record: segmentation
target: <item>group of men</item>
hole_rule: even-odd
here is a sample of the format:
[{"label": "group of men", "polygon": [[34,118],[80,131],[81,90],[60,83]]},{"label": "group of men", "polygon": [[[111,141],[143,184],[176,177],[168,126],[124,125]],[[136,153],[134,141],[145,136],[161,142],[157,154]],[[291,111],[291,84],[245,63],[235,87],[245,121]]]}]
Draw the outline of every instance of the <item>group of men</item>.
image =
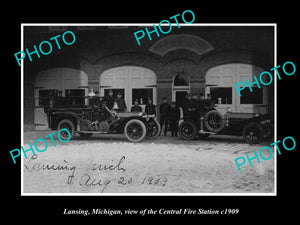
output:
[{"label": "group of men", "polygon": [[164,135],[165,137],[169,129],[170,129],[172,138],[174,135],[175,137],[177,136],[178,128],[178,123],[180,119],[180,110],[176,102],[171,102],[171,106],[168,102],[167,104],[167,99],[166,97],[162,97],[162,103],[159,108],[160,112],[160,125],[162,129],[164,125]]},{"label": "group of men", "polygon": [[91,90],[88,96],[89,96],[89,102],[88,104],[94,108],[93,120],[100,121],[98,122],[104,121],[110,118],[112,108],[118,112],[123,112],[127,111],[127,107],[125,101],[122,97],[122,94],[118,91],[116,99],[113,95],[113,91],[109,89],[108,95],[107,95],[103,97],[100,96],[98,91],[94,92],[92,88]]},{"label": "group of men", "polygon": [[[110,112],[108,110],[114,109],[118,112],[126,112],[127,108],[126,103],[120,92],[118,92],[116,99],[113,95],[113,91],[109,90],[107,95],[101,98],[96,90],[95,94],[92,89],[89,95],[89,104],[98,110],[96,110],[99,117],[97,120],[100,121],[106,120],[110,116]],[[199,121],[200,116],[205,114],[205,112],[209,111],[215,107],[210,94],[207,94],[207,99],[203,93],[198,94],[196,93],[189,93],[183,101],[180,106],[182,109],[184,119],[187,120],[194,121],[196,125]],[[164,131],[164,136],[166,136],[168,131],[171,130],[171,136],[177,136],[178,130],[178,125],[180,118],[181,114],[179,106],[173,101],[169,104],[166,97],[162,97],[162,102],[159,107],[160,120],[160,124]],[[144,112],[149,115],[157,115],[156,108],[151,98],[148,98],[145,108]],[[133,106],[131,108],[130,112],[142,112],[142,108],[139,104],[138,98],[136,99]]]},{"label": "group of men", "polygon": [[[207,94],[207,99],[203,93],[198,94],[196,93],[187,93],[185,100],[181,104],[184,119],[187,120],[193,121],[198,124],[200,116],[213,109],[215,106],[210,94]],[[162,97],[162,103],[160,106],[160,124],[163,129],[164,126],[164,135],[166,135],[169,129],[171,132],[171,136],[177,136],[178,128],[178,123],[180,119],[180,110],[176,103],[172,101],[171,105],[168,103],[166,97]]]},{"label": "group of men", "polygon": [[205,114],[208,110],[209,111],[215,107],[215,105],[210,94],[208,92],[207,97],[206,99],[205,96],[202,92],[198,95],[197,93],[190,93],[186,95],[186,98],[184,102],[183,100],[182,106],[184,117],[187,120],[197,121],[200,116]]},{"label": "group of men", "polygon": [[103,97],[99,96],[99,91],[93,92],[93,89],[91,89],[91,91],[89,94],[89,105],[94,106],[102,107],[106,106],[109,110],[112,110],[113,108],[118,112],[123,112],[127,111],[127,107],[125,101],[122,97],[122,95],[120,91],[119,93],[118,91],[116,99],[113,95],[113,91],[111,90],[109,90],[108,95],[107,95]]}]

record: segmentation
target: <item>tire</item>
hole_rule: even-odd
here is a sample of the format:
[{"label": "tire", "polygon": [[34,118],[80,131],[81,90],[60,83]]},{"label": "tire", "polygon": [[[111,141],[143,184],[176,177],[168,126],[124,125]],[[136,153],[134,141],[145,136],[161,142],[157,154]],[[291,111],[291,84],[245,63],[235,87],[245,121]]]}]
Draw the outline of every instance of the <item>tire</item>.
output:
[{"label": "tire", "polygon": [[79,134],[82,138],[86,139],[90,138],[93,134],[94,133],[79,133]]},{"label": "tire", "polygon": [[[75,127],[74,123],[70,120],[68,119],[65,119],[61,120],[58,124],[58,130],[65,128],[68,129],[71,135],[71,138],[69,139],[72,139],[74,135]],[[59,137],[63,140],[67,140],[69,138],[69,134],[67,132],[63,131],[59,133]]]},{"label": "tire", "polygon": [[186,140],[192,140],[196,137],[197,133],[197,129],[196,127],[192,122],[188,121],[185,121],[181,123],[179,127],[179,135],[181,139]]},{"label": "tire", "polygon": [[221,131],[224,127],[225,126],[225,122],[224,118],[222,114],[216,110],[212,110],[208,112],[207,112],[204,117],[204,125],[206,129],[212,132],[217,132]]},{"label": "tire", "polygon": [[160,125],[157,120],[153,120],[155,119],[152,120],[147,122],[146,124],[147,124],[146,128],[147,130],[146,134],[146,138],[150,139],[154,139],[158,137],[160,133],[161,129]]},{"label": "tire", "polygon": [[146,134],[146,128],[145,124],[141,121],[137,119],[132,119],[127,122],[124,128],[124,133],[126,137],[129,141],[136,142],[142,141],[145,138]]},{"label": "tire", "polygon": [[255,122],[250,122],[245,125],[242,131],[242,134],[245,141],[250,144],[257,144],[261,142],[264,137],[264,134],[263,127],[259,124]]}]

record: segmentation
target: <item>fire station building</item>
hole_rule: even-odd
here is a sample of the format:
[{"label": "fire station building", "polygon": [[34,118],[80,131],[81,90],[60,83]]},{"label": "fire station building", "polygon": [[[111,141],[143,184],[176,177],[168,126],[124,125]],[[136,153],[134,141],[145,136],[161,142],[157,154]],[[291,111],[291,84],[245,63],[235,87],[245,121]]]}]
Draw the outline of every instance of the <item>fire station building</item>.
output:
[{"label": "fire station building", "polygon": [[[74,97],[75,101],[85,103],[90,90],[98,91],[102,96],[106,95],[109,89],[122,93],[129,109],[137,98],[143,108],[148,98],[151,97],[155,105],[160,104],[163,96],[167,97],[169,102],[176,101],[179,105],[185,97],[186,93],[194,92],[206,94],[210,93],[219,111],[224,113],[229,107],[232,112],[251,112],[264,113],[273,112],[274,106],[274,85],[259,87],[252,86],[253,93],[247,88],[242,91],[240,98],[233,84],[248,79],[251,83],[254,75],[258,76],[263,71],[274,67],[274,26],[204,26],[200,25],[173,27],[172,33],[158,37],[152,33],[152,41],[145,37],[138,46],[133,33],[146,27],[144,26],[112,26],[24,26],[24,48],[33,49],[32,45],[37,45],[41,42],[69,30],[76,34],[76,42],[69,46],[61,46],[61,50],[53,48],[52,54],[39,57],[31,55],[33,61],[24,60],[24,124],[25,130],[41,130],[48,129],[46,115],[43,108],[49,107],[49,95],[56,96],[59,91],[66,97]],[[154,29],[149,24],[149,30]]]}]

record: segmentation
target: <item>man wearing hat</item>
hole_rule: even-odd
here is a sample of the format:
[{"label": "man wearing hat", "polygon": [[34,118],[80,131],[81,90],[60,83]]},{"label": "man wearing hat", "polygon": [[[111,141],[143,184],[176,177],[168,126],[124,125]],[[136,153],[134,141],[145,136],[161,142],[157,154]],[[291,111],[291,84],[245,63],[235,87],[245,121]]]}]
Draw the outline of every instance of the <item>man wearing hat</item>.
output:
[{"label": "man wearing hat", "polygon": [[99,109],[99,122],[108,120],[110,117],[110,113],[111,112],[107,111],[106,105],[106,101],[105,99],[101,101],[101,105]]},{"label": "man wearing hat", "polygon": [[146,103],[145,109],[145,113],[148,115],[155,115],[156,117],[156,109],[154,104],[153,103],[151,98],[148,98],[147,105]]},{"label": "man wearing hat", "polygon": [[169,114],[169,124],[172,138],[173,136],[177,137],[178,128],[178,124],[180,117],[180,110],[179,108],[174,101],[171,104],[171,106]]},{"label": "man wearing hat", "polygon": [[[56,107],[59,106],[64,106],[66,104],[66,100],[65,97],[62,96],[62,92],[60,89],[58,92],[58,96],[56,98],[54,102],[54,104]],[[49,94],[53,95],[52,94],[51,91]],[[52,95],[51,97],[53,97]]]},{"label": "man wearing hat", "polygon": [[131,112],[142,112],[142,108],[143,107],[139,106],[139,102],[137,98],[134,102],[134,104],[131,108]]},{"label": "man wearing hat", "polygon": [[214,101],[213,103],[212,98],[209,92],[207,95],[207,99],[205,101],[205,109],[208,111],[212,110],[215,106]]},{"label": "man wearing hat", "polygon": [[93,95],[89,96],[89,105],[91,105],[93,107],[98,106],[96,107],[100,107],[100,101],[99,92],[97,91],[94,92],[95,95]]},{"label": "man wearing hat", "polygon": [[186,95],[186,98],[183,104],[183,112],[185,120],[193,120],[193,114],[195,111],[195,107],[192,101],[192,94],[190,93]]},{"label": "man wearing hat", "polygon": [[116,111],[119,112],[123,112],[127,111],[127,107],[125,101],[122,97],[122,96],[121,92],[118,92],[117,95],[117,97],[115,101],[117,105],[117,107]]},{"label": "man wearing hat", "polygon": [[197,105],[198,105],[197,108],[198,109],[200,114],[203,114],[205,110],[205,106],[206,102],[205,97],[203,93],[200,93],[199,95],[199,99]]},{"label": "man wearing hat", "polygon": [[114,107],[115,99],[113,96],[113,91],[110,89],[107,97],[106,95],[105,98],[106,105],[110,110]]},{"label": "man wearing hat", "polygon": [[162,97],[162,104],[160,106],[160,123],[161,129],[164,125],[164,136],[166,136],[168,129],[168,124],[169,120],[168,117],[170,110],[171,107],[170,104],[167,103],[167,99],[166,97]]},{"label": "man wearing hat", "polygon": [[94,105],[98,107],[102,106],[101,105],[102,98],[99,93],[98,91],[95,91],[94,101]]},{"label": "man wearing hat", "polygon": [[192,113],[192,116],[195,121],[198,120],[199,116],[198,100],[199,98],[198,99],[198,95],[195,91],[194,93],[193,91],[191,100],[192,108],[194,109]]}]

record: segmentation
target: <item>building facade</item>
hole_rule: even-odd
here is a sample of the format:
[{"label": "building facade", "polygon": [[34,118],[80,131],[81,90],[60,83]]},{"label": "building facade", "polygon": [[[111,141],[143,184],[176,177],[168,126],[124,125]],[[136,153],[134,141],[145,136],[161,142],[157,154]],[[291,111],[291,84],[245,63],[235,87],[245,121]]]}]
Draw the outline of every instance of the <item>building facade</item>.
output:
[{"label": "building facade", "polygon": [[[193,92],[211,94],[219,110],[224,113],[229,107],[234,112],[254,112],[263,113],[274,112],[274,86],[269,86],[258,88],[253,86],[254,92],[244,89],[240,98],[233,84],[248,79],[252,81],[254,75],[274,67],[274,26],[183,26],[179,29],[174,26],[171,33],[157,37],[155,33],[151,34],[152,40],[147,38],[141,39],[141,45],[137,45],[133,32],[146,28],[144,26],[112,26],[24,26],[24,48],[34,51],[32,46],[71,29],[76,36],[75,44],[55,49],[54,44],[52,53],[48,55],[32,56],[33,61],[24,60],[24,121],[25,129],[47,129],[47,123],[44,108],[49,105],[48,95],[56,95],[60,91],[63,96],[76,96],[77,101],[87,103],[85,98],[91,89],[105,95],[109,89],[122,93],[129,109],[136,98],[143,107],[148,97],[153,99],[154,104],[160,104],[162,96],[167,97],[169,101],[176,101],[180,104],[186,93]],[[149,26],[149,30],[154,28]]]}]

